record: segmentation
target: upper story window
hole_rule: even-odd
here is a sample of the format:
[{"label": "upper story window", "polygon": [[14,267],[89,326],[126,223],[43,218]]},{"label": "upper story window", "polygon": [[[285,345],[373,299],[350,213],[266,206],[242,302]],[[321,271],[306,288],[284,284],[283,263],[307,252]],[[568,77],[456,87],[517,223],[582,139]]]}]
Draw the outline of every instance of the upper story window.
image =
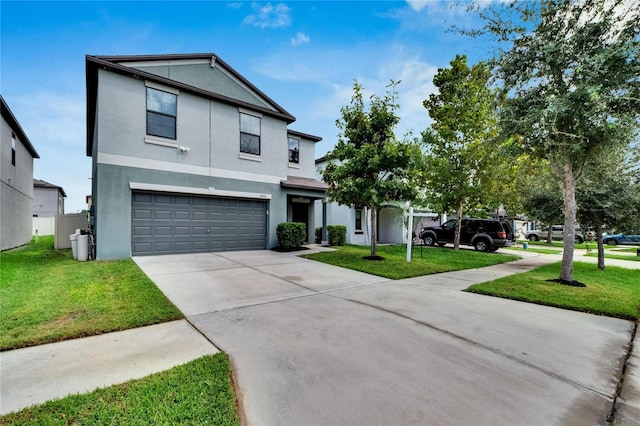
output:
[{"label": "upper story window", "polygon": [[162,137],[176,140],[177,101],[177,95],[148,87],[147,88],[147,134],[149,135]]},{"label": "upper story window", "polygon": [[11,142],[11,163],[14,167],[16,163],[16,139],[15,134],[12,133]]},{"label": "upper story window", "polygon": [[299,162],[299,140],[294,138],[289,138],[288,140],[289,154],[289,162],[292,163],[298,164]]},{"label": "upper story window", "polygon": [[240,152],[249,154],[260,155],[261,118],[259,117],[243,113],[240,113]]}]

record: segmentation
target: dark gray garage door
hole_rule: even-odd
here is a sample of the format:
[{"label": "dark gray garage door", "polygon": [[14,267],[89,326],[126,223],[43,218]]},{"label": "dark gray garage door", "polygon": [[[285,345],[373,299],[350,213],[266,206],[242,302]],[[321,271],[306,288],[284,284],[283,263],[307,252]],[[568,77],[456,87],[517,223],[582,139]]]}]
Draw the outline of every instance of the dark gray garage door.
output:
[{"label": "dark gray garage door", "polygon": [[261,249],[266,248],[266,201],[245,199],[222,198],[159,193],[132,192],[132,255],[145,255],[202,252]]}]

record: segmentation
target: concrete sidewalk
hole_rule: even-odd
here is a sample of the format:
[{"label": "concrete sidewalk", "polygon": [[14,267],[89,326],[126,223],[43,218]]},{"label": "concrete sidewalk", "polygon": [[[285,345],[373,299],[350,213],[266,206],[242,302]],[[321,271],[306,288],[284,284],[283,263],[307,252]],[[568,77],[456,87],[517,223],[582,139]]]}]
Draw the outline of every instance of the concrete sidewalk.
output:
[{"label": "concrete sidewalk", "polygon": [[77,393],[81,393],[143,377],[187,362],[205,355],[220,352],[185,320],[171,322],[123,331],[15,350],[0,352],[0,413],[4,414],[22,409],[31,405]]}]

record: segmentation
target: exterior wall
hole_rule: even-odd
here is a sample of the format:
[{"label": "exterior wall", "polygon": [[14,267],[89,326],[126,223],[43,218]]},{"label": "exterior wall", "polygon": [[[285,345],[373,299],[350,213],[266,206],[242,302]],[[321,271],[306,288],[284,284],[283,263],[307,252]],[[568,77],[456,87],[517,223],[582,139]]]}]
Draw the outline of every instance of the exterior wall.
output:
[{"label": "exterior wall", "polygon": [[[205,190],[212,187],[218,190],[234,191],[240,195],[242,192],[270,194],[272,197],[268,204],[268,212],[269,216],[267,220],[268,232],[268,248],[277,245],[276,232],[277,223],[287,222],[287,194],[281,190],[279,185],[252,181],[247,181],[137,168],[97,164],[97,178],[101,183],[97,189],[96,198],[109,201],[95,204],[96,224],[95,229],[98,259],[117,259],[131,256],[131,182],[144,183],[192,188],[195,193],[198,189]],[[189,195],[189,191],[185,189],[184,193]]]},{"label": "exterior wall", "polygon": [[34,196],[33,209],[33,215],[37,215],[37,217],[53,217],[57,214],[64,214],[64,198],[57,188],[49,188],[35,187],[33,191]]},{"label": "exterior wall", "polygon": [[55,235],[55,217],[34,217],[32,220],[32,236]]},{"label": "exterior wall", "polygon": [[[277,224],[288,220],[287,195],[295,194],[316,199],[318,192],[285,190],[279,185],[288,175],[315,178],[314,141],[301,139],[301,168],[290,168],[288,162],[288,137],[286,121],[211,100],[182,91],[177,93],[176,140],[146,136],[146,84],[158,89],[176,93],[175,89],[161,86],[100,69],[98,73],[97,114],[93,147],[93,213],[91,221],[95,227],[98,260],[131,257],[131,182],[179,187],[185,187],[185,194],[199,194],[207,190],[232,191],[240,196],[244,193],[269,194],[267,248],[277,245],[276,230]],[[240,112],[261,116],[261,133],[260,156],[240,153]],[[181,70],[184,79],[197,77],[204,70],[197,67],[189,78],[186,68]],[[315,215],[311,203],[310,214],[310,229]],[[232,79],[221,80],[238,86]],[[173,66],[164,71],[173,73]]]},{"label": "exterior wall", "polygon": [[4,250],[26,244],[31,240],[33,199],[33,157],[16,134],[16,163],[14,167],[11,163],[11,145],[12,129],[3,117],[0,128],[0,245],[0,249]]}]

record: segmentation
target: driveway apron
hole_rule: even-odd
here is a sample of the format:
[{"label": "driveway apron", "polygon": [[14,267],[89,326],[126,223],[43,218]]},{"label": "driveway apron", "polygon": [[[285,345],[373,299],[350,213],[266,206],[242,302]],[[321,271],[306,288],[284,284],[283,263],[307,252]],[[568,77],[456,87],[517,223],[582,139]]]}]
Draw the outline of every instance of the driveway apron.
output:
[{"label": "driveway apron", "polygon": [[191,323],[231,357],[242,412],[249,425],[366,425],[429,424],[452,425],[570,425],[605,424],[612,404],[633,327],[632,322],[462,292],[468,285],[536,266],[531,259],[483,269],[393,281],[280,253],[261,251],[134,258],[138,264],[186,315]]}]

